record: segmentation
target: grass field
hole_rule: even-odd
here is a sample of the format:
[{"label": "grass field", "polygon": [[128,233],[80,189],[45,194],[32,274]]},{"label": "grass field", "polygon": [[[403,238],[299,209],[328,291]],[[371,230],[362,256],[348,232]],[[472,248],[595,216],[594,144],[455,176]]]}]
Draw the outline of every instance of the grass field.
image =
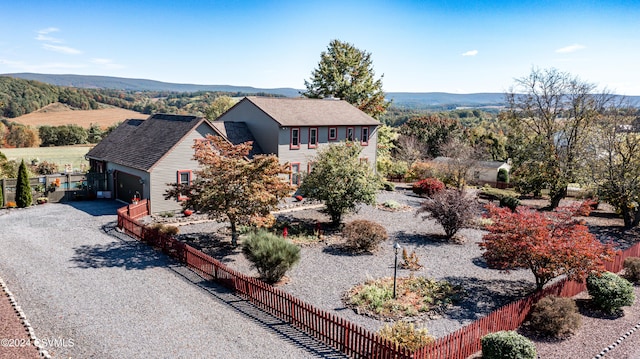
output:
[{"label": "grass field", "polygon": [[30,163],[32,159],[36,159],[40,162],[46,161],[58,164],[59,169],[62,173],[65,169],[65,164],[71,164],[73,169],[78,171],[82,170],[84,165],[84,170],[88,170],[88,161],[83,158],[92,146],[69,146],[47,147],[19,148],[0,148],[0,151],[10,160],[15,160],[19,163],[23,158],[26,163]]},{"label": "grass field", "polygon": [[15,118],[9,120],[36,128],[42,125],[57,126],[61,125],[74,124],[87,128],[93,123],[105,128],[123,121],[127,119],[145,119],[149,116],[136,112],[119,108],[110,108],[94,110],[73,110],[65,105],[58,103],[54,103],[34,112]]}]

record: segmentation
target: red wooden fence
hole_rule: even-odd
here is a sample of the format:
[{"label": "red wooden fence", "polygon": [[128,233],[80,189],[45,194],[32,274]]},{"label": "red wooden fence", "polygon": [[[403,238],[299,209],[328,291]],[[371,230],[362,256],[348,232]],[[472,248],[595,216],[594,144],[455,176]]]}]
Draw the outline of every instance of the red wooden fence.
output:
[{"label": "red wooden fence", "polygon": [[367,358],[392,359],[412,358],[413,354],[408,350],[401,348],[371,332],[331,313],[318,309],[279,289],[229,268],[217,260],[175,239],[144,226],[129,215],[133,213],[139,217],[143,216],[139,210],[147,206],[141,203],[118,209],[118,226],[127,233],[179,260],[205,278],[213,280],[227,287],[253,304],[326,344],[354,358]]},{"label": "red wooden fence", "polygon": [[[171,237],[157,232],[140,224],[136,219],[148,214],[148,202],[144,200],[139,203],[118,209],[118,226],[127,233],[159,249],[182,262],[205,278],[215,281],[234,291],[255,305],[330,346],[354,358],[400,359],[404,358],[425,359],[464,359],[481,350],[481,339],[484,335],[501,330],[514,330],[524,322],[533,305],[542,298],[551,294],[567,297],[573,296],[585,290],[585,283],[563,279],[527,297],[508,304],[456,331],[438,339],[432,344],[419,349],[412,353],[369,331],[331,313],[318,309],[279,289],[229,268],[215,259]],[[621,272],[624,259],[631,256],[640,257],[640,242],[623,251],[618,251],[614,260],[606,264],[606,269],[611,272]]]}]

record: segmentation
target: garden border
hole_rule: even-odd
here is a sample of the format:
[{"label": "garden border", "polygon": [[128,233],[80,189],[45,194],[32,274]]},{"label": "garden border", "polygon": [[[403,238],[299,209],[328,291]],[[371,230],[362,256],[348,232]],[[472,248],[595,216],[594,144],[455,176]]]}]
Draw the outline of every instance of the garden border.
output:
[{"label": "garden border", "polygon": [[[412,352],[403,348],[398,348],[391,342],[363,328],[333,314],[316,308],[279,289],[229,268],[217,260],[170,236],[164,235],[141,224],[138,219],[149,214],[149,200],[142,200],[139,204],[118,208],[118,226],[128,234],[159,249],[183,263],[203,277],[215,281],[232,290],[258,307],[281,319],[324,343],[353,357],[362,358],[464,359],[481,350],[481,339],[484,335],[501,330],[514,330],[523,324],[533,305],[545,296],[552,295],[571,297],[587,289],[585,282],[570,281],[565,278],[527,297],[508,304],[452,333],[437,339],[431,344]],[[616,273],[622,270],[624,261],[627,257],[640,256],[640,242],[623,251],[617,250],[614,261],[605,263],[605,270]]]}]

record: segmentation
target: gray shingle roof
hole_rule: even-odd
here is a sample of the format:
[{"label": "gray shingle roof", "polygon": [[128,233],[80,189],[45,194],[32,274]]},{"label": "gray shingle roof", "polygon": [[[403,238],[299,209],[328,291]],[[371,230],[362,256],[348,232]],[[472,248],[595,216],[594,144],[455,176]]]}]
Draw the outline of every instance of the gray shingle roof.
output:
[{"label": "gray shingle roof", "polygon": [[381,125],[378,121],[344,100],[328,99],[285,98],[255,97],[247,97],[242,101],[249,101],[262,110],[274,120],[282,126],[334,126],[357,125]]},{"label": "gray shingle roof", "polygon": [[142,170],[147,171],[177,144],[192,130],[205,120],[201,117],[180,115],[160,114],[155,114],[144,120],[126,120],[111,133],[87,153],[87,157],[110,162]]},{"label": "gray shingle roof", "polygon": [[250,130],[244,122],[217,122],[215,121],[211,123],[222,135],[226,137],[228,141],[235,145],[237,145],[248,141],[252,141],[252,149],[247,157],[252,158],[257,154],[263,154],[262,150],[256,141]]}]

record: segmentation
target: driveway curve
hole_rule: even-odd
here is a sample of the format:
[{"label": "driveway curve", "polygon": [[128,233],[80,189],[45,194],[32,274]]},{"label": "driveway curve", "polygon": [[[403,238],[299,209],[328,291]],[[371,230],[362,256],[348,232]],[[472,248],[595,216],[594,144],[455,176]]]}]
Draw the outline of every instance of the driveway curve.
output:
[{"label": "driveway curve", "polygon": [[45,204],[26,209],[13,209],[0,212],[0,275],[11,289],[39,338],[53,358],[337,358],[344,357],[275,318],[261,311],[219,286],[203,280],[176,262],[115,230],[115,211],[121,204],[110,201],[92,201],[67,204]]}]

